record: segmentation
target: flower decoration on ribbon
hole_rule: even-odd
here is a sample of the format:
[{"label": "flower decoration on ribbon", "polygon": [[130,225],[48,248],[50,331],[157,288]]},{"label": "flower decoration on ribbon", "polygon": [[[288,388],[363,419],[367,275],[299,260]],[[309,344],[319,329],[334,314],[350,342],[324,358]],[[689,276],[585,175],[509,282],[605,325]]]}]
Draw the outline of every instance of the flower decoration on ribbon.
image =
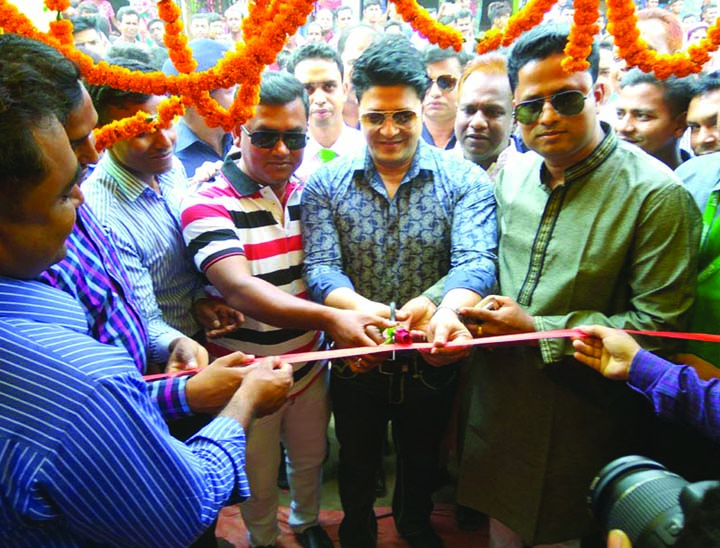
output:
[{"label": "flower decoration on ribbon", "polygon": [[394,343],[404,345],[409,345],[413,343],[410,333],[407,328],[399,326],[393,326],[388,328],[384,329],[383,334],[384,340],[383,344],[392,344]]}]

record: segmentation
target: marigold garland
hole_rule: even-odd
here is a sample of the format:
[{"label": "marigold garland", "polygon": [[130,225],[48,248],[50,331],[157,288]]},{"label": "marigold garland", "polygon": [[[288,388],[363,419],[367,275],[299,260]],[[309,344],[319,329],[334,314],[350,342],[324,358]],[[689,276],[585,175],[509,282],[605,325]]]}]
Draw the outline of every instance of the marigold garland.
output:
[{"label": "marigold garland", "polygon": [[114,121],[94,131],[96,143],[96,149],[100,151],[110,147],[118,141],[144,133],[149,133],[169,127],[173,122],[176,116],[181,116],[184,112],[184,107],[181,97],[169,97],[158,104],[156,116],[140,110],[132,117]]},{"label": "marigold garland", "polygon": [[595,37],[599,30],[598,20],[600,16],[599,9],[599,0],[574,0],[574,16],[573,23],[564,52],[568,56],[562,60],[562,66],[566,72],[586,71],[590,65],[587,59],[591,53]]},{"label": "marigold garland", "polygon": [[558,0],[530,0],[524,8],[509,18],[504,32],[501,32],[496,29],[491,29],[478,39],[478,44],[475,50],[480,54],[486,53],[502,46],[509,46],[523,33],[538,25],[543,19],[545,15]]},{"label": "marigold garland", "polygon": [[71,4],[71,0],[46,0],[45,5],[49,11],[53,11],[62,12],[70,8]]},{"label": "marigold garland", "polygon": [[175,68],[181,73],[187,74],[195,70],[198,66],[188,45],[188,39],[186,35],[182,33],[184,27],[181,18],[181,11],[177,5],[170,0],[160,0],[157,6],[158,12],[158,16],[164,23],[165,30],[163,40],[168,49],[169,56]]},{"label": "marigold garland", "polygon": [[626,60],[628,66],[636,66],[646,72],[654,72],[658,78],[663,79],[672,75],[683,77],[702,70],[703,65],[710,60],[710,53],[716,51],[720,45],[720,18],[708,29],[706,37],[697,44],[689,46],[686,52],[679,52],[671,55],[658,53],[650,49],[645,41],[641,39],[636,25],[637,21],[634,3],[630,0],[607,0],[607,6],[608,32],[613,35],[619,56]]},{"label": "marigold garland", "polygon": [[421,6],[414,0],[390,0],[395,4],[397,13],[417,31],[432,43],[444,48],[452,47],[459,52],[463,44],[463,38],[461,33],[452,27],[440,23],[434,20],[425,8]]},{"label": "marigold garland", "polygon": [[[245,43],[241,43],[215,67],[202,73],[193,72],[197,66],[184,34],[180,10],[173,0],[158,0],[158,14],[165,24],[164,40],[172,60],[180,74],[169,77],[159,72],[147,73],[132,72],[105,62],[94,63],[92,58],[74,48],[70,22],[60,19],[52,22],[48,33],[40,33],[24,14],[6,0],[0,0],[0,18],[2,29],[42,41],[56,48],[79,65],[87,82],[156,95],[168,94],[182,96],[162,103],[156,121],[143,112],[125,121],[119,121],[97,130],[98,149],[106,148],[119,139],[129,137],[172,119],[182,111],[182,103],[196,108],[211,126],[221,126],[228,131],[251,117],[258,99],[261,73],[265,66],[271,64],[286,42],[306,20],[314,6],[314,0],[257,0],[250,5],[249,14],[242,23]],[[720,18],[708,29],[706,37],[683,52],[673,55],[661,55],[649,49],[639,35],[634,3],[630,0],[607,0],[608,30],[615,38],[619,54],[631,66],[637,66],[662,78],[672,75],[683,76],[700,70],[720,44]],[[598,28],[598,0],[575,0],[575,15],[563,65],[567,71],[584,70],[587,66],[586,59]],[[483,53],[512,43],[524,32],[540,23],[557,0],[531,0],[522,10],[511,17],[504,33],[491,29],[478,39],[477,52]],[[414,0],[391,0],[404,20],[433,43],[458,50],[462,47],[462,36],[457,30],[437,22]],[[230,109],[224,109],[209,95],[211,90],[231,86],[240,83],[236,99]],[[44,0],[48,9],[60,13],[69,7],[71,0]]]}]

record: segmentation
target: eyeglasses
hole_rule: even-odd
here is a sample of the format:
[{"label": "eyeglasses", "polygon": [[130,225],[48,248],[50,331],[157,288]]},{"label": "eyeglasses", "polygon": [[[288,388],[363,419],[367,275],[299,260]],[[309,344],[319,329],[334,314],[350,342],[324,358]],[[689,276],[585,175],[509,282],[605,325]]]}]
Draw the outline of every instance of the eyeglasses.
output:
[{"label": "eyeglasses", "polygon": [[251,144],[256,147],[264,149],[273,149],[281,139],[289,150],[296,150],[303,149],[307,145],[308,137],[306,133],[296,132],[257,131],[251,132],[243,125],[241,127],[243,131],[250,139]]},{"label": "eyeglasses", "polygon": [[449,92],[453,90],[457,84],[458,80],[455,76],[444,74],[431,81],[432,83],[437,85],[441,90],[445,92]]},{"label": "eyeglasses", "polygon": [[385,124],[388,116],[390,116],[394,126],[405,129],[410,129],[416,121],[418,114],[412,110],[399,110],[395,111],[374,111],[362,113],[360,117],[362,124],[369,127],[379,127]]},{"label": "eyeglasses", "polygon": [[559,93],[519,103],[515,107],[513,113],[515,119],[522,124],[532,124],[538,120],[543,110],[545,102],[549,100],[552,107],[558,114],[565,116],[573,116],[579,114],[584,108],[585,101],[592,92],[592,90],[585,95],[581,91],[575,90]]}]

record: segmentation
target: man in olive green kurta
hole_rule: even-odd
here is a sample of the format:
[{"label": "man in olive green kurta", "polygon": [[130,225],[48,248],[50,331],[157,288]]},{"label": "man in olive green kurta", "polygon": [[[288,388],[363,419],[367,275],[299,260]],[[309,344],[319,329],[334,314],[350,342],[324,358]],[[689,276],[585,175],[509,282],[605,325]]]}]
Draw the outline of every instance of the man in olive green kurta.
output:
[{"label": "man in olive green kurta", "polygon": [[[699,212],[689,195],[669,169],[634,146],[619,141],[609,126],[601,124],[595,115],[604,91],[597,83],[597,51],[590,56],[591,70],[566,74],[561,65],[568,27],[543,25],[524,35],[512,50],[509,65],[515,112],[525,142],[532,151],[505,167],[496,184],[499,230],[499,309],[475,312],[485,335],[557,329],[595,323],[640,330],[681,330],[693,301],[697,254],[701,223]],[[593,532],[585,498],[590,481],[600,468],[615,457],[638,449],[642,406],[627,386],[613,383],[575,361],[570,339],[545,339],[534,347],[505,347],[478,354],[469,388],[471,392],[459,485],[459,502],[485,512],[514,532],[526,544],[564,543]],[[667,341],[645,340],[647,348],[662,352]]]}]

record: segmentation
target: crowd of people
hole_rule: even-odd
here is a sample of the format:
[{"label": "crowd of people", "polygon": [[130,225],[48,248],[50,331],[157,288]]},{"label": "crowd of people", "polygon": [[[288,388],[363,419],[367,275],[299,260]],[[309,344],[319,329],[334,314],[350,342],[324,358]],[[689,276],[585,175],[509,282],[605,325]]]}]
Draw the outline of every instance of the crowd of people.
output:
[{"label": "crowd of people", "polygon": [[[13,34],[0,34],[0,146],[6,151],[0,162],[0,446],[3,462],[0,543],[4,546],[216,546],[214,522],[221,507],[238,502],[252,548],[274,547],[278,538],[278,472],[286,470],[291,499],[289,525],[304,548],[333,548],[320,522],[322,467],[331,412],[339,445],[340,545],[344,548],[375,548],[378,544],[374,503],[389,426],[398,463],[392,505],[395,527],[411,548],[442,548],[446,544],[431,526],[432,498],[450,432],[457,430],[457,504],[489,518],[491,547],[599,547],[605,543],[585,504],[588,485],[603,465],[624,454],[643,453],[690,479],[718,478],[720,400],[716,397],[720,344],[646,336],[634,340],[615,329],[720,333],[720,75],[712,73],[663,80],[624,66],[607,39],[598,38],[586,70],[568,74],[561,66],[570,26],[563,6],[505,51],[474,55],[477,6],[443,3],[437,15],[463,32],[468,47],[458,51],[430,45],[379,0],[366,0],[359,22],[348,6],[321,7],[263,77],[254,116],[227,134],[189,107],[179,122],[118,141],[98,155],[92,129],[143,112],[155,115],[163,96],[85,84],[77,66],[48,45]],[[112,13],[93,1],[99,13],[70,15],[77,47],[132,71],[178,73],[166,54],[149,2],[135,2]],[[214,67],[241,37],[242,4],[235,4],[218,21],[199,13],[187,24],[198,72]],[[416,340],[434,343],[429,350],[283,363],[284,354],[384,344],[399,324]],[[683,20],[660,7],[640,10],[639,32],[656,51],[673,53],[683,46]],[[461,343],[476,337],[541,331],[580,327],[584,336],[472,351]],[[509,14],[506,3],[491,4],[491,24],[501,26]],[[236,86],[209,93],[224,108],[233,102]],[[198,370],[145,382],[141,374]]]}]

